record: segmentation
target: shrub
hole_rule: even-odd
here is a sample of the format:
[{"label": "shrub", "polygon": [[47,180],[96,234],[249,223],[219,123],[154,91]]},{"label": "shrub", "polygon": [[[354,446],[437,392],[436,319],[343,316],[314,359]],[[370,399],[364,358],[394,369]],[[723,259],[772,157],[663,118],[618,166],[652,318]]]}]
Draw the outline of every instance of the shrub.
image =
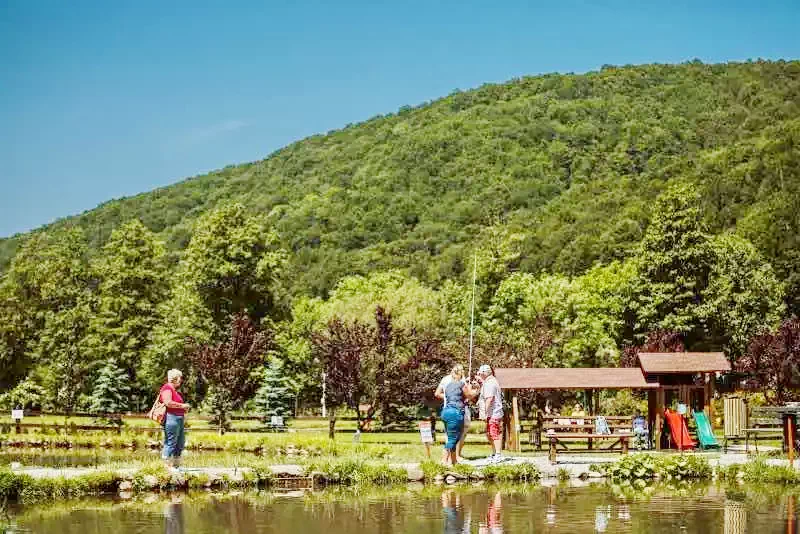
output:
[{"label": "shrub", "polygon": [[604,474],[613,480],[659,479],[672,480],[711,478],[712,474],[711,466],[705,457],[690,455],[675,455],[662,457],[646,454],[635,454],[624,457],[615,463],[598,466],[594,464],[590,469]]},{"label": "shrub", "polygon": [[405,483],[407,479],[407,471],[402,468],[393,468],[387,464],[369,464],[359,459],[347,459],[309,465],[306,469],[306,473],[318,472],[322,474],[328,483],[347,485],[355,485],[368,483],[377,484]]},{"label": "shrub", "polygon": [[527,463],[522,464],[502,465],[490,465],[483,469],[486,479],[499,482],[506,482],[517,481],[532,482],[541,479],[541,474],[539,470],[535,465]]},{"label": "shrub", "polygon": [[764,459],[760,458],[749,462],[742,466],[743,479],[747,482],[755,482],[785,484],[794,484],[800,482],[800,474],[792,467],[788,465],[768,465]]}]

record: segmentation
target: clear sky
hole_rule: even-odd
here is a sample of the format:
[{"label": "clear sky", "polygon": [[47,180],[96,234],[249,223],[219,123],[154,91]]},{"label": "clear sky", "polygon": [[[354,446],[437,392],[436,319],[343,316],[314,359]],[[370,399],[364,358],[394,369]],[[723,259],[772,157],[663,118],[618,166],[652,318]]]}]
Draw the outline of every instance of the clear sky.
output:
[{"label": "clear sky", "polygon": [[755,59],[800,58],[800,1],[570,1],[413,1],[298,1],[0,0],[0,236],[7,236],[91,208],[104,201],[141,192],[234,163],[256,160],[295,140],[448,94],[455,88],[465,89],[522,75],[550,72],[584,72],[608,64],[679,62],[698,58],[706,62]]}]

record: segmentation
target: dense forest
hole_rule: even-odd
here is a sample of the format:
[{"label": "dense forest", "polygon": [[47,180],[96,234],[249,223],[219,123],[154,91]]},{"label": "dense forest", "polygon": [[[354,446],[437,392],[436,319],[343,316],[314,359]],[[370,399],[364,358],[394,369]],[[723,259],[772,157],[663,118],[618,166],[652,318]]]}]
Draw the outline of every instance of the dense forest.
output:
[{"label": "dense forest", "polygon": [[375,396],[392,371],[407,376],[428,361],[441,366],[464,356],[473,261],[477,259],[479,356],[518,365],[592,365],[625,363],[624,352],[662,337],[679,336],[682,348],[724,350],[735,363],[765,381],[776,377],[765,369],[780,359],[785,384],[794,377],[793,320],[800,303],[800,62],[762,62],[608,67],[584,75],[540,75],[453,93],[442,99],[294,143],[258,162],[230,167],[131,198],[116,200],[33,232],[0,241],[0,384],[7,389],[5,403],[36,397],[52,405],[69,408],[90,405],[101,383],[127,381],[131,399],[145,398],[169,365],[182,365],[195,371],[196,396],[214,398],[213,382],[192,357],[200,346],[224,348],[248,315],[264,336],[266,370],[245,389],[288,388],[307,400],[319,394],[321,370],[359,352],[364,371],[342,400]]}]

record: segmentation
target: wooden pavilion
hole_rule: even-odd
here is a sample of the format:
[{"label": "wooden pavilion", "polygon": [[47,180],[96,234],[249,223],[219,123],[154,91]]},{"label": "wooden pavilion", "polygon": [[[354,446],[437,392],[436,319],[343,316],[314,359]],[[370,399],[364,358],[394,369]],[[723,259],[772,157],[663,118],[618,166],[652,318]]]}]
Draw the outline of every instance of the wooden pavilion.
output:
[{"label": "wooden pavilion", "polygon": [[599,390],[646,390],[648,394],[648,419],[656,448],[661,449],[664,419],[664,409],[675,403],[685,404],[689,409],[704,410],[710,421],[713,421],[712,399],[714,384],[714,373],[731,371],[731,366],[722,352],[685,352],[681,353],[639,353],[639,367],[629,368],[496,368],[495,373],[502,389],[511,391],[512,412],[506,423],[506,435],[509,448],[520,450],[520,417],[516,391],[521,390],[551,391],[556,390],[585,391],[589,400],[588,415],[599,415]]}]

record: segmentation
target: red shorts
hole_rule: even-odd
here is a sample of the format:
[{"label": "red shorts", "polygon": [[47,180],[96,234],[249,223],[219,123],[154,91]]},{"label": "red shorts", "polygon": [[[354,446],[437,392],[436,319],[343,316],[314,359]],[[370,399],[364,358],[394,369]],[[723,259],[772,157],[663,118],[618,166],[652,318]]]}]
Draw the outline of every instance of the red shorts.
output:
[{"label": "red shorts", "polygon": [[490,418],[487,420],[487,424],[486,428],[487,434],[492,441],[498,440],[502,438],[502,418]]}]

